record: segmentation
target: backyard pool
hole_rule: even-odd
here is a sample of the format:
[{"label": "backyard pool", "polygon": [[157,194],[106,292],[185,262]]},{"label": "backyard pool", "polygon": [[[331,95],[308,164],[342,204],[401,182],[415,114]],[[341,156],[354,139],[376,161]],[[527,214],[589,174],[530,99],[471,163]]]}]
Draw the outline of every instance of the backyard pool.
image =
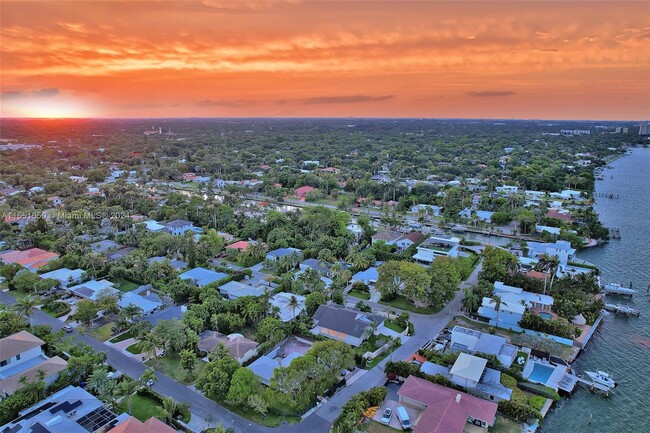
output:
[{"label": "backyard pool", "polygon": [[554,371],[554,367],[544,365],[539,363],[535,363],[533,369],[530,374],[528,378],[531,381],[540,383],[545,385],[548,380]]},{"label": "backyard pool", "polygon": [[544,319],[549,320],[553,319],[553,315],[551,313],[545,312],[541,312],[537,314]]}]

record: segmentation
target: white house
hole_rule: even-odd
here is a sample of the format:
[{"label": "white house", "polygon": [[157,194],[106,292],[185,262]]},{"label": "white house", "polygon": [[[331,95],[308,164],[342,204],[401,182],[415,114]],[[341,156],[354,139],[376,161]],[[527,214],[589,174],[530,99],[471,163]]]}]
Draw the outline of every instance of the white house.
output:
[{"label": "white house", "polygon": [[509,344],[505,338],[497,335],[494,335],[456,325],[452,330],[450,347],[452,351],[456,351],[465,352],[470,354],[479,353],[496,356],[497,358],[504,366],[509,368],[516,358],[517,348],[513,345]]},{"label": "white house", "polygon": [[450,373],[452,382],[466,388],[475,388],[480,381],[487,364],[487,359],[478,357],[465,353],[461,353],[452,367]]},{"label": "white house", "polygon": [[22,387],[21,378],[25,377],[30,382],[37,379],[40,371],[45,373],[44,381],[48,385],[52,384],[58,376],[67,366],[67,362],[58,356],[48,358],[43,352],[42,347],[45,342],[26,331],[21,331],[7,337],[0,339],[0,398],[12,395]]},{"label": "white house", "polygon": [[547,232],[553,235],[559,235],[561,232],[561,228],[557,227],[548,226],[540,225],[536,224],[536,232],[539,233]]},{"label": "white house", "polygon": [[[281,322],[289,322],[302,313],[305,309],[305,303],[306,297],[301,295],[284,292],[281,292],[276,294],[269,299],[272,308],[274,307],[278,308]],[[292,298],[296,298],[296,304],[295,308],[291,307]]]},{"label": "white house", "polygon": [[527,257],[538,259],[545,255],[549,257],[556,257],[559,261],[561,265],[566,266],[568,262],[573,261],[575,256],[576,250],[571,247],[571,242],[560,240],[553,243],[547,243],[531,242],[527,243]]},{"label": "white house", "polygon": [[500,186],[495,188],[496,192],[501,194],[504,195],[516,194],[518,192],[519,188],[518,186],[506,185],[502,186]]},{"label": "white house", "polygon": [[420,263],[431,264],[435,258],[440,256],[453,257],[458,257],[458,250],[460,243],[460,239],[456,237],[452,237],[432,236],[417,247],[417,252],[413,257],[413,259]]},{"label": "white house", "polygon": [[168,222],[165,226],[168,230],[172,234],[176,236],[180,236],[184,235],[186,231],[191,230],[195,228],[191,222],[186,220],[179,219]]},{"label": "white house", "polygon": [[46,279],[54,279],[59,281],[61,287],[66,288],[70,284],[77,283],[82,280],[83,275],[85,271],[79,269],[71,270],[67,268],[62,268],[56,270],[45,273],[40,275],[41,278]]}]

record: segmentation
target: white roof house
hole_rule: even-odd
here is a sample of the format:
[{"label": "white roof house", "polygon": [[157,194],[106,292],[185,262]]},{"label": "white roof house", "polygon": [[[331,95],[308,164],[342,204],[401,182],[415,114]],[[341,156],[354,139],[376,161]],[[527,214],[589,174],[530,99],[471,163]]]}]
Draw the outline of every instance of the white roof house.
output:
[{"label": "white roof house", "polygon": [[50,278],[59,281],[60,285],[65,288],[70,284],[80,282],[85,271],[79,269],[71,270],[67,268],[62,268],[56,270],[45,273],[40,275],[41,278],[46,279]]},{"label": "white roof house", "polygon": [[245,296],[253,296],[258,297],[263,295],[268,288],[264,286],[252,286],[235,281],[230,281],[225,284],[219,287],[219,291],[230,299],[236,299]]},{"label": "white roof house", "polygon": [[502,300],[506,302],[514,303],[531,308],[537,308],[549,310],[555,301],[552,296],[524,291],[522,288],[507,285],[497,280],[494,284],[494,293],[500,295]]},{"label": "white roof house", "polygon": [[68,290],[81,297],[96,301],[98,294],[104,290],[108,294],[114,294],[119,291],[113,287],[114,283],[104,279],[105,280],[91,280],[74,286],[68,287]]},{"label": "white roof house", "polygon": [[[284,292],[280,292],[271,297],[269,301],[272,307],[277,307],[280,311],[280,320],[283,322],[291,321],[305,310],[305,301],[306,297],[301,295]],[[297,299],[297,306],[294,310],[288,306],[293,296]]]},{"label": "white roof house", "polygon": [[450,371],[453,383],[469,388],[475,387],[480,381],[487,364],[487,359],[482,358],[465,353],[461,353],[452,367]]}]

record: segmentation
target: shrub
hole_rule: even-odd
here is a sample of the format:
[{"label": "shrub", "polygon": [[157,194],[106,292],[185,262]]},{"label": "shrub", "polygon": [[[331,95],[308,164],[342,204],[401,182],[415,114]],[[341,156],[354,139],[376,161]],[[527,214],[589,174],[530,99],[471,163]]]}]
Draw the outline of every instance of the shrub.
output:
[{"label": "shrub", "polygon": [[521,403],[513,401],[509,401],[503,400],[498,403],[499,411],[505,416],[516,420],[520,422],[526,422],[532,419],[541,419],[542,417],[540,412],[526,403]]},{"label": "shrub", "polygon": [[560,398],[559,394],[551,388],[542,385],[525,382],[519,382],[518,387],[524,390],[541,396],[547,398],[549,398],[557,402]]},{"label": "shrub", "polygon": [[501,379],[501,383],[508,388],[513,389],[517,387],[517,380],[513,377],[507,374],[503,373],[502,372]]}]

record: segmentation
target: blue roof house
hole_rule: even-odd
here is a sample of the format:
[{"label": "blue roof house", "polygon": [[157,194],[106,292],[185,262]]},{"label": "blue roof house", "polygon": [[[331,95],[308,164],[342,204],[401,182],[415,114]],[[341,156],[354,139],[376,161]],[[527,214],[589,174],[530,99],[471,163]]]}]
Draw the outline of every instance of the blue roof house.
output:
[{"label": "blue roof house", "polygon": [[229,276],[224,273],[215,271],[200,267],[198,267],[182,273],[178,277],[185,280],[189,280],[199,287],[203,287],[209,284],[217,282]]}]

